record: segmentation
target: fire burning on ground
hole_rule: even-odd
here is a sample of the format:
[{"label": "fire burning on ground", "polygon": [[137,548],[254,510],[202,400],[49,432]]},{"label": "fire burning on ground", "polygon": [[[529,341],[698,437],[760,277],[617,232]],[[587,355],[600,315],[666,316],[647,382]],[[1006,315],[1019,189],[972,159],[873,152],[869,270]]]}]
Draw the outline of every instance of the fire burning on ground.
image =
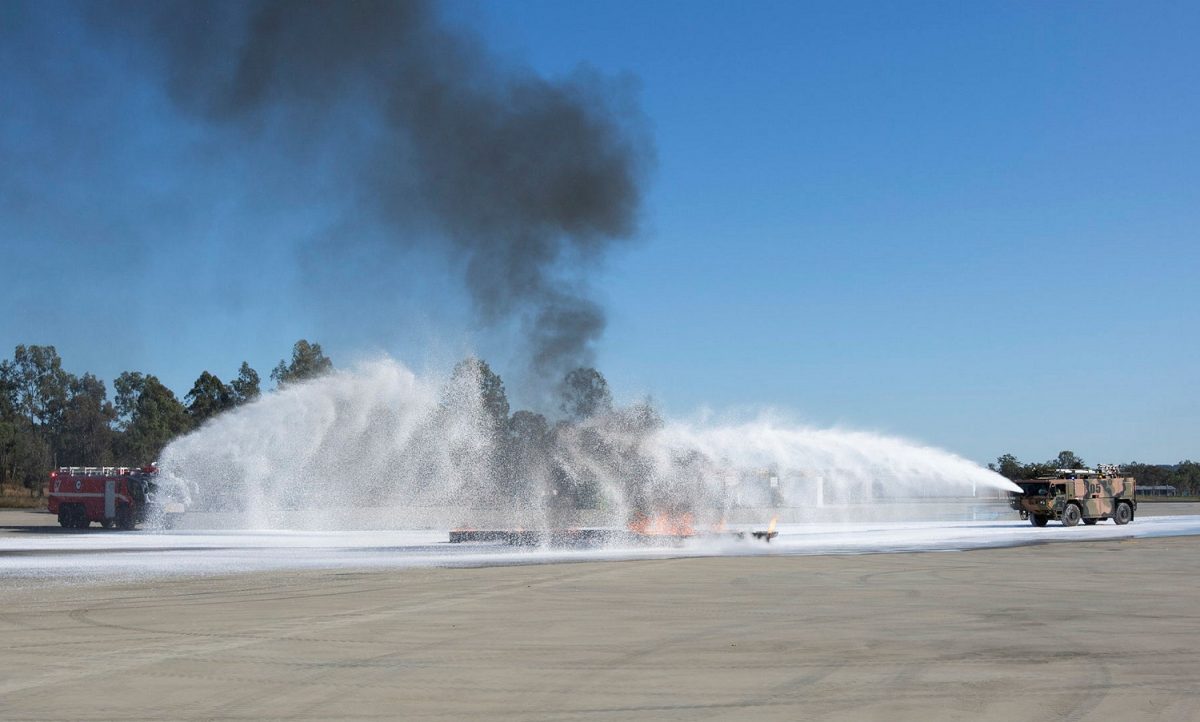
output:
[{"label": "fire burning on ground", "polygon": [[769,542],[778,535],[776,528],[779,517],[775,514],[770,521],[766,531],[755,531],[751,533],[754,538]]},{"label": "fire burning on ground", "polygon": [[497,542],[513,546],[586,547],[626,544],[643,545],[677,545],[690,539],[709,538],[754,539],[769,542],[779,534],[776,530],[778,515],[772,518],[766,530],[729,530],[724,518],[709,531],[696,531],[692,512],[670,512],[662,511],[651,514],[635,511],[625,530],[608,528],[512,529],[478,529],[463,525],[451,531],[449,538],[450,543]]},{"label": "fire burning on ground", "polygon": [[650,517],[640,511],[636,511],[627,528],[633,533],[645,536],[659,536],[692,537],[695,533],[693,522],[694,520],[692,513],[679,513],[659,512]]}]

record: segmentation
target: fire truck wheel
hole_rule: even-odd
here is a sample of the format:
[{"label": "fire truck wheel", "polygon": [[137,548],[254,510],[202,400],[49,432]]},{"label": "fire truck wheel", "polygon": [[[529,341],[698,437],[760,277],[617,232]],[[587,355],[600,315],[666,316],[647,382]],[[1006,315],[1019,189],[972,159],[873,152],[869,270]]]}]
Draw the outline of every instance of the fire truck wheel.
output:
[{"label": "fire truck wheel", "polygon": [[1085,525],[1095,525],[1099,519],[1094,518],[1083,518],[1082,521]]},{"label": "fire truck wheel", "polygon": [[103,528],[108,529],[112,528],[114,524],[114,519],[104,519],[99,522]]},{"label": "fire truck wheel", "polygon": [[1040,515],[1030,515],[1029,518],[1031,524],[1036,527],[1045,527],[1048,521],[1048,517]]},{"label": "fire truck wheel", "polygon": [[59,514],[59,520],[60,524],[63,528],[76,529],[86,528],[89,524],[84,510],[81,505],[73,504],[69,504],[61,506]]},{"label": "fire truck wheel", "polygon": [[1113,518],[1116,525],[1121,525],[1128,524],[1132,518],[1132,511],[1130,505],[1124,501],[1118,504]]},{"label": "fire truck wheel", "polygon": [[1080,521],[1082,516],[1079,506],[1069,502],[1063,509],[1061,517],[1063,526],[1070,527],[1076,526]]},{"label": "fire truck wheel", "polygon": [[135,528],[136,523],[132,511],[128,505],[123,505],[118,508],[116,518],[116,524],[119,529],[124,530],[131,530]]}]

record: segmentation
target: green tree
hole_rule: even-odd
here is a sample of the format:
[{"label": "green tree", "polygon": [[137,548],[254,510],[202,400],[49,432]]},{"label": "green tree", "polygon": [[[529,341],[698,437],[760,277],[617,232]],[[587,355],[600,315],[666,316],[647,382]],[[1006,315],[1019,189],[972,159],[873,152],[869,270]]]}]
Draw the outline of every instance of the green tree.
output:
[{"label": "green tree", "polygon": [[271,373],[271,377],[279,387],[289,384],[310,379],[330,372],[333,368],[332,361],[323,354],[320,344],[301,339],[294,344],[290,364],[282,359]]},{"label": "green tree", "polygon": [[1178,495],[1195,495],[1200,494],[1200,463],[1188,460],[1184,460],[1173,465],[1167,464],[1148,464],[1137,462],[1132,462],[1122,465],[1123,472],[1135,478],[1139,486],[1154,486],[1167,485],[1174,486]]},{"label": "green tree", "polygon": [[18,423],[10,428],[13,432],[11,437],[10,460],[11,467],[8,477],[9,482],[19,484],[30,490],[39,493],[53,463],[53,456],[49,444],[29,426]]},{"label": "green tree", "polygon": [[114,401],[116,410],[118,414],[118,426],[123,430],[127,428],[136,410],[138,401],[145,386],[146,376],[139,372],[122,372],[114,382],[115,397]]},{"label": "green tree", "polygon": [[16,370],[12,363],[6,359],[0,362],[0,419],[8,419],[16,416],[18,404],[18,391],[16,377]]},{"label": "green tree", "polygon": [[260,396],[260,378],[258,374],[247,362],[242,361],[237,378],[232,381],[230,385],[235,405],[240,405],[251,402]]},{"label": "green tree", "polygon": [[5,360],[0,363],[0,482],[7,484],[18,484],[40,491],[41,483],[52,462],[52,455],[48,444],[41,438],[35,425],[20,409],[20,389],[15,364]]},{"label": "green tree", "polygon": [[73,377],[63,370],[61,360],[54,346],[18,345],[15,350],[12,370],[16,384],[18,412],[23,414],[33,426],[33,432],[52,449],[62,433],[62,422]]},{"label": "green tree", "polygon": [[510,407],[503,382],[499,375],[495,373],[487,362],[476,357],[469,357],[456,364],[451,375],[451,389],[470,389],[471,393],[477,393],[480,404],[487,415],[491,429],[502,430],[506,426]]},{"label": "green tree", "polygon": [[1086,463],[1073,452],[1068,450],[1064,450],[1059,452],[1056,458],[1047,463],[1057,469],[1082,469],[1086,468]]},{"label": "green tree", "polygon": [[70,396],[70,386],[76,379],[63,370],[61,360],[53,346],[19,345],[15,348],[13,361],[4,363],[4,391],[7,420],[0,432],[0,442],[4,447],[6,481],[21,483],[32,489],[40,489],[46,474],[55,461],[55,451],[62,441],[64,430],[64,416]]},{"label": "green tree", "polygon": [[553,434],[546,417],[541,414],[525,410],[520,410],[512,414],[509,424],[509,434],[523,446],[532,449],[548,450],[553,442]]},{"label": "green tree", "polygon": [[70,386],[70,394],[63,416],[63,430],[56,454],[59,465],[105,465],[113,462],[113,433],[112,424],[116,418],[116,412],[113,406],[107,399],[107,391],[103,381],[88,372],[73,381]]},{"label": "green tree", "polygon": [[162,449],[174,438],[192,428],[192,422],[187,410],[170,389],[166,388],[154,375],[145,375],[139,372],[123,372],[113,384],[117,391],[116,402],[121,432],[118,454],[124,464],[139,465],[155,460]]},{"label": "green tree", "polygon": [[202,372],[185,398],[188,403],[187,410],[194,423],[198,425],[213,416],[236,405],[235,393],[217,377],[206,370]]},{"label": "green tree", "polygon": [[1134,461],[1122,466],[1124,472],[1134,477],[1137,483],[1143,486],[1168,484],[1171,473],[1171,467],[1163,465],[1147,464]]},{"label": "green tree", "polygon": [[1176,464],[1170,478],[1180,494],[1193,495],[1200,493],[1200,462],[1194,462],[1187,459]]},{"label": "green tree", "polygon": [[1013,454],[1005,454],[997,458],[996,464],[989,464],[989,468],[1005,477],[1009,479],[1018,479],[1025,478],[1023,466]]},{"label": "green tree", "polygon": [[606,380],[600,372],[593,368],[578,368],[567,374],[559,388],[560,409],[570,419],[580,421],[612,411],[612,395]]},{"label": "green tree", "polygon": [[541,414],[525,410],[520,410],[513,413],[508,422],[502,450],[502,467],[503,477],[508,488],[521,498],[529,498],[539,480],[547,476],[551,466],[551,456],[555,438],[547,419]]},{"label": "green tree", "polygon": [[17,392],[14,370],[9,360],[0,361],[0,483],[15,483],[16,470],[15,466],[18,431]]},{"label": "green tree", "polygon": [[1058,467],[1052,462],[1041,463],[1033,462],[1022,466],[1021,478],[1032,479],[1048,476],[1052,476]]}]

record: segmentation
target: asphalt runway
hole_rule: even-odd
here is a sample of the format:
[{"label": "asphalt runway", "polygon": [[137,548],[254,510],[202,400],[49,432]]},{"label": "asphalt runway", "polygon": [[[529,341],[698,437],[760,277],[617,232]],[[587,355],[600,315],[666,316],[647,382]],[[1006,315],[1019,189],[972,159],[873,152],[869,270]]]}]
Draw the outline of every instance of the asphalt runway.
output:
[{"label": "asphalt runway", "polygon": [[456,568],[294,571],[193,578],[154,577],[131,583],[5,585],[0,593],[0,719],[462,719],[526,719],[1107,720],[1194,720],[1200,718],[1200,578],[1195,573],[1200,538],[1182,537],[1043,544],[962,552],[696,558]]}]

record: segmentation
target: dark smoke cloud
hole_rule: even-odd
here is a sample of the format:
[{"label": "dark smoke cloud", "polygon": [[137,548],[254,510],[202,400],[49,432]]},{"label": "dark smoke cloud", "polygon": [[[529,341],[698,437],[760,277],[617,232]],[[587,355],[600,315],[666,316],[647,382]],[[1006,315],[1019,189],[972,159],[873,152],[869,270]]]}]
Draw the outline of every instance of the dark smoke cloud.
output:
[{"label": "dark smoke cloud", "polygon": [[144,22],[164,58],[169,94],[178,105],[201,118],[255,135],[280,127],[304,144],[349,143],[364,136],[346,123],[323,120],[334,108],[362,109],[362,120],[381,131],[365,134],[374,146],[352,173],[359,197],[373,199],[371,211],[401,241],[417,221],[415,207],[437,223],[443,249],[464,262],[466,282],[480,317],[489,323],[519,319],[528,342],[531,371],[554,382],[572,367],[591,364],[594,344],[605,328],[605,312],[585,292],[587,275],[613,243],[636,234],[642,180],[652,153],[630,81],[606,78],[584,67],[564,79],[549,80],[523,68],[503,68],[474,36],[448,28],[430,2],[365,0],[335,2],[267,0],[256,2],[153,4],[138,8],[138,17],[115,23]]}]

